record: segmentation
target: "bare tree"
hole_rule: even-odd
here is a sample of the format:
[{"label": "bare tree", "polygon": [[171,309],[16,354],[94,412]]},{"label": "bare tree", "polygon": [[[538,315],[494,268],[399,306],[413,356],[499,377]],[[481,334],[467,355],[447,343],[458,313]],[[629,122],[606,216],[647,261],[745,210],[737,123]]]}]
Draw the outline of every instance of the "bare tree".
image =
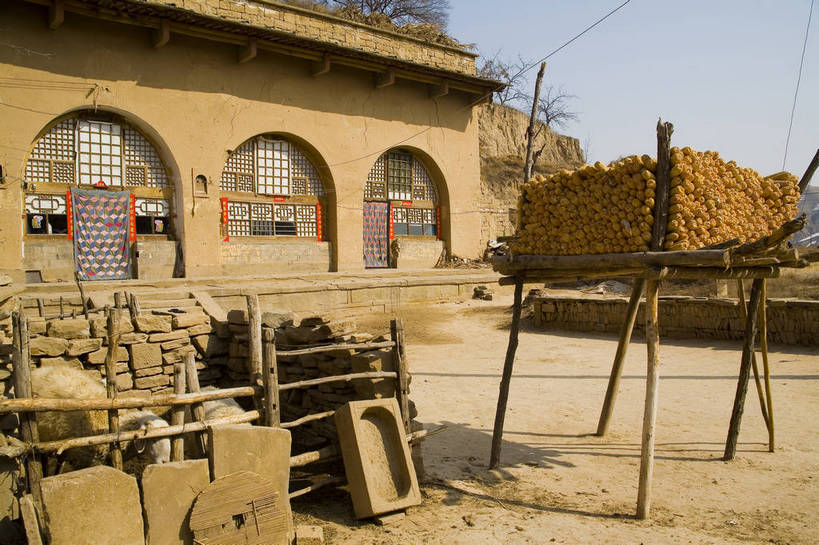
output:
[{"label": "bare tree", "polygon": [[531,98],[525,91],[523,86],[526,82],[524,71],[531,63],[519,55],[517,61],[506,60],[500,57],[500,51],[491,57],[480,57],[478,71],[479,76],[497,80],[507,85],[502,90],[496,91],[495,98],[498,104],[509,106],[516,104],[522,106],[522,102],[531,102]]},{"label": "bare tree", "polygon": [[569,101],[577,98],[576,96],[566,93],[562,87],[556,88],[550,85],[540,97],[538,111],[538,118],[549,128],[559,127],[563,128],[571,122],[578,121],[579,118],[577,113],[569,109]]},{"label": "bare tree", "polygon": [[443,30],[447,25],[451,6],[449,0],[332,0],[332,3],[342,9],[354,9],[359,11],[364,15],[381,14],[386,15],[395,25],[416,24],[431,24]]}]

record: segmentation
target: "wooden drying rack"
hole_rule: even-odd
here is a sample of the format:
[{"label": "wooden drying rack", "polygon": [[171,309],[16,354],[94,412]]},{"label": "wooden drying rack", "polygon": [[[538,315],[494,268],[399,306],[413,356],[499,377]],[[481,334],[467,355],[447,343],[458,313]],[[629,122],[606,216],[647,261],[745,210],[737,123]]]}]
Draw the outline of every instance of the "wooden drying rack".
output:
[{"label": "wooden drying rack", "polygon": [[[645,332],[647,347],[647,371],[637,508],[637,519],[648,518],[650,509],[659,377],[658,289],[661,279],[731,279],[736,281],[745,325],[741,365],[724,454],[724,460],[734,459],[750,374],[753,370],[763,417],[769,433],[769,451],[774,450],[774,427],[768,363],[766,309],[766,280],[780,276],[780,268],[803,268],[819,260],[819,253],[787,247],[786,240],[805,225],[804,215],[783,225],[762,239],[741,245],[738,239],[694,251],[662,251],[668,220],[670,185],[670,139],[674,125],[659,121],[657,127],[658,144],[656,204],[650,252],[565,256],[537,255],[506,255],[492,258],[493,269],[503,275],[500,285],[515,285],[513,312],[508,345],[500,386],[491,446],[490,469],[499,466],[504,421],[520,326],[523,284],[625,277],[634,279],[626,316],[622,326],[596,435],[605,436],[613,410],[625,357],[641,299],[645,292]],[[764,371],[764,389],[760,378],[754,348],[758,330]],[[819,150],[798,186],[802,191],[807,186],[819,160]],[[753,280],[748,307],[745,301],[743,279]],[[504,242],[512,241],[515,237],[505,237]]]}]

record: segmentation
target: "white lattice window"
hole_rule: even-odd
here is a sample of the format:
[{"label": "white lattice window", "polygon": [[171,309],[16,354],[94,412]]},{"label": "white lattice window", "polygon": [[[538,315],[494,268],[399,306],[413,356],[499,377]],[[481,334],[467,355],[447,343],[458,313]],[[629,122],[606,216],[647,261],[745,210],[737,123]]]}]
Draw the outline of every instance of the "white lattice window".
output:
[{"label": "white lattice window", "polygon": [[257,140],[256,149],[257,193],[264,194],[290,195],[290,164],[289,143],[281,140],[270,140],[262,138]]},{"label": "white lattice window", "polygon": [[74,138],[74,120],[66,120],[59,123],[50,129],[38,140],[33,149],[25,171],[26,180],[34,182],[47,182],[74,184],[75,159]]},{"label": "white lattice window", "polygon": [[64,195],[29,194],[25,196],[26,234],[63,234],[67,233],[66,199]]},{"label": "white lattice window", "polygon": [[231,236],[250,236],[251,232],[251,228],[250,203],[243,203],[230,201],[228,204],[228,212],[229,216],[228,227],[228,234]]},{"label": "white lattice window", "polygon": [[390,199],[399,200],[412,200],[412,165],[413,157],[409,154],[401,152],[389,152],[387,165],[388,169],[387,177],[388,195]]},{"label": "white lattice window", "polygon": [[121,127],[117,124],[106,122],[80,120],[77,127],[79,178],[79,183],[83,185],[94,185],[101,181],[110,187],[119,187],[123,186],[122,165],[122,144]]},{"label": "white lattice window", "polygon": [[371,200],[431,201],[436,204],[438,199],[435,187],[426,169],[418,159],[408,152],[400,151],[391,151],[380,156],[376,161],[370,171],[365,185],[364,199]]},{"label": "white lattice window", "polygon": [[142,185],[150,187],[168,187],[167,173],[157,152],[144,136],[133,128],[128,126],[123,126],[126,176],[126,185]]},{"label": "white lattice window", "polygon": [[170,224],[170,206],[167,200],[160,199],[135,198],[135,217],[137,234],[147,234],[166,235]]},{"label": "white lattice window", "polygon": [[424,200],[437,202],[437,194],[433,183],[426,169],[417,158],[413,157],[413,164],[412,180],[413,188],[413,200]]},{"label": "white lattice window", "polygon": [[324,194],[323,185],[317,170],[310,160],[295,146],[291,144],[290,149],[291,183],[291,194],[298,195],[310,195],[321,196]]},{"label": "white lattice window", "polygon": [[317,210],[315,205],[288,204],[257,202],[251,203],[228,201],[228,236],[285,236],[316,237],[318,229],[317,224]]},{"label": "white lattice window", "polygon": [[220,188],[226,191],[249,192],[254,192],[254,159],[255,141],[249,141],[238,148],[229,155],[223,171],[220,184]]},{"label": "white lattice window", "polygon": [[437,236],[437,217],[435,209],[408,207],[393,207],[393,227],[395,235],[424,236]]}]

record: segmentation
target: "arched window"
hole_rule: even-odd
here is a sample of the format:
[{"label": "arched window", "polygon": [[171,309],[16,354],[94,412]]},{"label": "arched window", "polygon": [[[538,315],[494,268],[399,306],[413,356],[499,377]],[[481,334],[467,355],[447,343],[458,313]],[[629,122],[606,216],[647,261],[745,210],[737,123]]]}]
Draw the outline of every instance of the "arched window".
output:
[{"label": "arched window", "polygon": [[230,153],[225,163],[220,182],[221,191],[229,195],[222,198],[222,221],[225,235],[236,237],[256,237],[289,236],[306,237],[324,240],[322,198],[325,193],[322,178],[314,164],[297,144],[279,136],[266,134],[250,139]]},{"label": "arched window", "polygon": [[133,190],[136,233],[166,235],[170,230],[171,204],[161,190],[170,187],[171,183],[167,170],[154,146],[140,131],[117,116],[103,113],[82,112],[56,123],[37,140],[25,165],[26,195],[25,199],[26,233],[31,235],[50,234],[68,234],[66,186]]},{"label": "arched window", "polygon": [[389,241],[397,236],[440,237],[440,213],[438,193],[426,167],[412,152],[402,149],[395,149],[382,154],[375,162],[368,175],[364,192],[364,230],[363,237],[365,266],[375,268],[389,266]]}]

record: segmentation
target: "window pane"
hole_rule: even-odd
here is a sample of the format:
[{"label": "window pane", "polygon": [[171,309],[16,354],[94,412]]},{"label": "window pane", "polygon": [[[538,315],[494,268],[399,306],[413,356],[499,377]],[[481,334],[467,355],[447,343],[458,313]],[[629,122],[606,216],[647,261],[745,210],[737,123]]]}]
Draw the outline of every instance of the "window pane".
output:
[{"label": "window pane", "polygon": [[297,235],[297,230],[296,223],[292,221],[275,221],[275,234],[281,236],[293,236]]},{"label": "window pane", "polygon": [[421,225],[419,224],[409,224],[409,235],[412,236],[422,236],[423,234],[423,230]]},{"label": "window pane", "polygon": [[426,224],[423,227],[423,234],[427,236],[437,236],[437,226],[433,224],[432,225]]},{"label": "window pane", "polygon": [[27,214],[27,219],[26,223],[27,229],[27,233],[32,234],[47,234],[47,216],[44,214]]},{"label": "window pane", "polygon": [[48,224],[51,234],[67,234],[67,216],[64,214],[48,214]]},{"label": "window pane", "polygon": [[407,235],[409,234],[408,229],[408,227],[406,223],[398,223],[394,224],[394,234],[398,236],[401,235]]},{"label": "window pane", "polygon": [[148,216],[136,216],[136,230],[137,234],[153,234],[152,225],[152,218]]},{"label": "window pane", "polygon": [[403,200],[410,200],[412,187],[412,157],[409,153],[395,152],[390,152],[388,158],[388,191],[390,199]]}]

